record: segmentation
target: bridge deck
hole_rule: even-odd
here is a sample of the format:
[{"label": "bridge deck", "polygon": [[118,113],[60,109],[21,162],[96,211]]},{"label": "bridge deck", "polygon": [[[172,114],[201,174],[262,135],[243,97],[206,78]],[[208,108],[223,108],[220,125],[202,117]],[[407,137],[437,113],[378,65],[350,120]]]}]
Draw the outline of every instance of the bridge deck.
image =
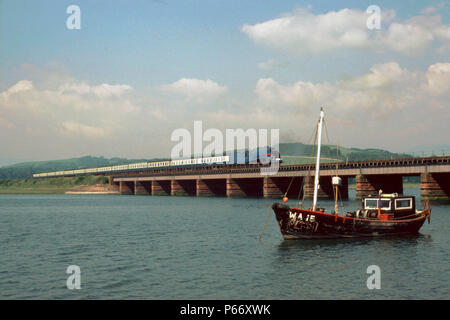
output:
[{"label": "bridge deck", "polygon": [[[181,180],[210,179],[245,178],[261,178],[265,176],[260,173],[263,166],[255,165],[213,165],[215,166],[184,168],[171,168],[152,170],[145,170],[128,171],[108,174],[113,176],[114,181],[139,181],[168,180],[172,179]],[[419,175],[425,173],[446,173],[450,172],[450,157],[429,157],[427,158],[403,159],[360,161],[344,163],[339,163],[338,172],[339,176],[376,175]],[[288,177],[297,176],[301,177],[312,176],[314,172],[315,165],[311,164],[303,164],[301,165],[281,165],[277,173],[268,177]],[[336,163],[326,163],[321,165],[321,176],[332,176],[336,175]]]}]

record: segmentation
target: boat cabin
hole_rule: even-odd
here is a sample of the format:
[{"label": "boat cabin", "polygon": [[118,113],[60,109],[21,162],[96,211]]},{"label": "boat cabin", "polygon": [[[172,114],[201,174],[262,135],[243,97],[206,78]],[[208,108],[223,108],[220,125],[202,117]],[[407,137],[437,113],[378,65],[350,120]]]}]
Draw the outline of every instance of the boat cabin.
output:
[{"label": "boat cabin", "polygon": [[396,193],[392,194],[383,194],[374,196],[370,196],[363,198],[362,203],[362,210],[366,217],[373,217],[378,216],[378,211],[380,208],[380,219],[401,219],[415,214],[415,196],[400,196]]}]

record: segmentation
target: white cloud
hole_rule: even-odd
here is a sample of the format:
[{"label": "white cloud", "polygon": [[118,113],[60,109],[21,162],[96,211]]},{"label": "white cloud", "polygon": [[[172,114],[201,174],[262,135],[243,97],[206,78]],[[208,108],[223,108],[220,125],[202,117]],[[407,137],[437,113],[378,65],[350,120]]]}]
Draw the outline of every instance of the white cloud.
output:
[{"label": "white cloud", "polygon": [[105,128],[96,127],[87,125],[81,123],[70,121],[66,121],[61,124],[61,133],[64,135],[74,137],[81,136],[84,138],[93,139],[104,138],[108,136],[109,134]]},{"label": "white cloud", "polygon": [[450,63],[435,63],[437,64],[430,65],[426,73],[426,82],[427,80],[426,86],[427,90],[433,95],[450,94]]},{"label": "white cloud", "polygon": [[265,105],[270,104],[275,104],[281,107],[298,106],[302,108],[310,108],[317,107],[320,102],[325,100],[330,95],[332,88],[329,84],[326,83],[316,84],[308,82],[299,81],[291,85],[282,85],[270,78],[266,78],[264,79],[259,79],[256,85],[255,92],[260,102]]},{"label": "white cloud", "polygon": [[128,85],[118,85],[102,84],[95,86],[90,86],[84,82],[74,82],[70,83],[65,83],[60,86],[58,91],[64,94],[73,93],[83,95],[92,93],[93,94],[100,98],[119,97],[128,91],[132,90],[132,87]]},{"label": "white cloud", "polygon": [[[0,94],[0,137],[5,146],[2,151],[23,156],[20,146],[26,144],[29,151],[48,157],[67,157],[87,154],[136,157],[167,156],[171,149],[170,134],[172,130],[182,127],[189,128],[195,120],[204,120],[204,128],[281,128],[281,140],[303,140],[310,136],[320,107],[326,108],[330,133],[333,125],[341,135],[339,143],[360,144],[383,146],[381,140],[393,143],[389,135],[394,133],[403,143],[415,139],[425,142],[424,137],[437,138],[433,128],[444,131],[450,119],[444,111],[449,109],[450,62],[434,63],[423,71],[407,69],[396,62],[387,62],[374,65],[362,74],[335,81],[298,81],[283,83],[277,79],[266,77],[256,81],[253,95],[247,98],[233,97],[228,93],[228,88],[213,81],[183,78],[173,83],[140,91],[124,87],[115,87],[116,94],[95,94],[94,88],[106,88],[100,84],[92,84],[71,78],[52,86],[46,86],[40,81],[21,81]],[[425,125],[420,133],[409,127]]]},{"label": "white cloud", "polygon": [[382,52],[389,50],[409,55],[416,55],[427,49],[435,40],[444,43],[450,41],[450,26],[443,24],[439,15],[431,16],[417,16],[404,21],[393,21],[395,14],[395,10],[385,10],[381,12],[382,30],[369,30],[365,24],[370,15],[364,11],[353,9],[344,9],[337,11],[332,11],[317,15],[306,9],[297,9],[292,12],[270,20],[252,25],[244,24],[240,30],[256,43],[294,54],[311,53],[317,53],[339,49],[368,49]]},{"label": "white cloud", "polygon": [[[0,94],[0,127],[10,130],[17,128],[23,132],[43,139],[43,143],[53,137],[61,136],[78,138],[82,141],[103,139],[111,136],[113,132],[117,133],[124,130],[124,125],[139,114],[139,108],[123,94],[133,89],[129,85],[121,85],[102,84],[92,86],[84,82],[68,78],[53,89],[45,85],[47,78],[43,78],[36,88],[30,80],[21,80]],[[49,77],[55,77],[51,73]]]},{"label": "white cloud", "polygon": [[122,95],[126,92],[132,89],[132,87],[128,85],[116,85],[102,84],[92,88],[92,92],[96,95],[101,98],[105,98],[113,96],[118,97]]},{"label": "white cloud", "polygon": [[366,46],[369,39],[366,30],[366,14],[359,10],[344,9],[337,12],[332,11],[325,14],[315,15],[307,10],[301,9],[297,9],[291,14],[286,14],[275,19],[253,25],[246,24],[240,29],[253,40],[258,43],[284,50],[300,52],[319,52],[337,48],[361,48]]},{"label": "white cloud", "polygon": [[80,83],[65,83],[59,86],[59,92],[64,94],[67,93],[74,93],[82,95],[91,93],[91,87],[86,83],[82,82]]},{"label": "white cloud", "polygon": [[229,89],[225,86],[222,86],[215,82],[211,80],[190,79],[186,78],[183,78],[173,83],[159,86],[159,90],[166,93],[178,95],[183,97],[189,101],[201,102],[205,102],[218,97],[226,93]]},{"label": "white cloud", "polygon": [[7,120],[0,117],[0,128],[6,129],[10,129],[15,127],[16,126],[12,123],[8,121]]},{"label": "white cloud", "polygon": [[420,101],[426,101],[430,96],[430,92],[435,95],[441,94],[449,91],[450,75],[450,63],[440,63],[431,65],[426,72],[412,71],[402,68],[395,62],[373,65],[366,74],[330,83],[326,82],[316,83],[299,81],[293,84],[283,85],[270,78],[260,79],[257,83],[255,91],[261,106],[270,107],[274,110],[279,110],[284,113],[295,112],[306,114],[322,106],[327,106],[334,110],[337,116],[342,118],[355,113],[363,112],[375,117],[386,117],[395,112],[411,106]]},{"label": "white cloud", "polygon": [[365,89],[383,88],[391,87],[398,83],[402,81],[407,81],[407,77],[410,77],[409,71],[401,68],[399,64],[395,62],[390,62],[386,63],[376,64],[370,68],[369,72],[361,76],[357,76],[350,79],[346,81],[341,82],[342,87],[351,87],[359,89]]},{"label": "white cloud", "polygon": [[386,33],[380,37],[380,45],[385,45],[389,48],[395,51],[406,54],[416,54],[420,53],[428,47],[432,42],[434,40],[433,33],[420,25],[414,24],[408,24],[392,23]]},{"label": "white cloud", "polygon": [[18,93],[31,90],[33,89],[33,85],[32,81],[24,80],[20,80],[22,81],[19,81],[8,89],[6,91],[2,92],[2,96],[5,98],[7,98],[12,95]]},{"label": "white cloud", "polygon": [[428,70],[409,70],[394,62],[373,65],[365,74],[331,82],[312,82],[298,81],[293,83],[283,84],[271,78],[259,79],[255,87],[256,100],[251,110],[244,110],[252,115],[247,125],[255,122],[269,126],[277,126],[282,129],[281,134],[283,140],[310,142],[306,139],[311,136],[320,106],[325,108],[331,142],[351,146],[391,148],[401,147],[404,151],[414,143],[444,143],[448,138],[448,130],[450,103],[450,63],[437,63],[429,66]]}]

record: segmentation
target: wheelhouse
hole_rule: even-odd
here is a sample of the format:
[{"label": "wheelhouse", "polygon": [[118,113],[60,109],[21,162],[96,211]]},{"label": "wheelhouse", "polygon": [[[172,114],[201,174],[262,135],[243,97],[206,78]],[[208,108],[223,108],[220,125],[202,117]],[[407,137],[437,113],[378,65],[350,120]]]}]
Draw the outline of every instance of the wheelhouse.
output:
[{"label": "wheelhouse", "polygon": [[394,219],[403,218],[415,214],[415,196],[400,196],[395,193],[393,194],[382,194],[379,196],[371,196],[364,198],[362,202],[363,210],[372,211],[376,211],[380,210],[381,214],[392,215]]}]

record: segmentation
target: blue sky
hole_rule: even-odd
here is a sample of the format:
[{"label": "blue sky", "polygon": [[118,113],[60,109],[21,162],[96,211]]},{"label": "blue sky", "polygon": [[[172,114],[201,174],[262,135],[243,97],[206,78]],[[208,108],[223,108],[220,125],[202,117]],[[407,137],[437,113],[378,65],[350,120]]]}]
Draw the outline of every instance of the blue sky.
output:
[{"label": "blue sky", "polygon": [[[243,84],[252,85],[255,79],[265,75],[253,62],[267,60],[276,55],[272,50],[255,46],[239,29],[245,23],[252,24],[267,20],[298,7],[306,7],[312,3],[303,1],[102,1],[6,1],[2,0],[1,9],[1,39],[0,66],[2,70],[7,70],[25,62],[42,66],[50,62],[58,62],[64,65],[73,76],[93,81],[124,82],[138,86],[153,85],[179,79],[184,76],[200,78],[208,77],[235,85],[238,90]],[[343,74],[357,73],[377,61],[388,60],[390,56],[375,57],[356,54],[357,64],[354,56],[346,52],[338,54],[329,54],[327,58],[310,56],[295,60],[281,56],[290,62],[291,72],[281,72],[277,75],[287,81],[302,78],[314,80],[334,79]],[[437,5],[439,1],[377,1],[378,6],[395,9],[398,17],[405,18],[416,15],[425,7]],[[315,1],[312,5],[312,12],[321,13],[346,7],[364,10],[374,1]],[[78,32],[65,29],[66,9],[71,3],[80,6],[82,14],[82,28]],[[425,60],[421,57],[406,62],[412,66],[423,66]],[[441,11],[443,22],[449,23],[449,9]],[[237,81],[236,70],[241,71]]]},{"label": "blue sky", "polygon": [[[345,102],[345,88],[382,70],[395,70],[414,85],[419,77],[429,84],[430,75],[426,73],[430,66],[438,64],[433,74],[441,76],[449,61],[447,32],[450,22],[449,4],[441,1],[258,1],[26,1],[0,0],[0,92],[6,92],[17,83],[36,98],[44,99],[52,89],[68,110],[61,112],[55,100],[51,100],[46,122],[42,110],[33,117],[30,112],[21,112],[13,105],[32,106],[29,99],[8,94],[8,101],[0,102],[0,123],[8,132],[0,136],[4,152],[0,157],[15,158],[20,157],[41,159],[92,154],[110,156],[152,156],[168,154],[170,131],[178,127],[187,127],[196,118],[180,115],[184,112],[201,120],[202,115],[209,126],[225,127],[250,125],[254,127],[268,127],[271,120],[251,116],[252,122],[238,121],[256,113],[252,108],[245,114],[238,112],[261,104],[265,114],[286,114],[289,118],[298,117],[298,121],[314,122],[316,115],[306,104]],[[296,32],[307,26],[301,23],[310,17],[316,23],[317,37],[326,37],[328,31],[320,18],[334,19],[329,13],[334,11],[343,17],[363,16],[367,7],[373,4],[395,13],[395,18],[382,14],[379,45],[366,44],[378,37],[377,31],[362,31],[369,39],[355,44],[354,40],[343,46],[332,42],[315,51],[313,38],[303,35],[296,39]],[[111,102],[120,108],[127,104],[142,114],[122,118],[118,109],[109,111],[100,108],[108,102],[83,97],[78,100],[60,89],[62,84],[88,85],[93,90],[101,85],[120,86],[120,98]],[[180,92],[159,90],[182,79],[211,81],[218,85],[211,87],[204,83],[205,95],[217,94],[218,99],[175,99]],[[397,149],[405,146],[408,136],[398,137],[397,142],[379,142],[374,137],[381,128],[374,125],[366,139],[342,132],[336,133],[340,143],[351,146]],[[410,105],[412,100],[402,100],[386,110],[375,113],[384,116],[383,121],[393,126],[418,106]],[[273,121],[274,126],[286,126],[283,137],[289,140],[301,141],[310,136],[311,126],[307,125],[296,135],[295,122],[285,122],[280,118]],[[81,30],[67,30],[66,25],[66,8],[73,3],[81,8]],[[356,131],[365,128],[355,124],[369,114],[358,109],[359,115],[347,122],[344,110],[332,111],[341,117],[336,123]],[[50,136],[54,138],[54,147],[43,147],[41,152],[24,152],[5,139],[9,139],[17,144],[38,145]],[[437,100],[432,101],[436,116],[449,106],[440,86],[430,91]],[[392,90],[399,90],[403,96],[410,95],[406,88],[398,88],[396,84],[373,93],[377,96],[387,93],[386,99],[393,99]],[[137,144],[110,149],[112,139],[123,142],[130,134]],[[294,24],[278,29],[273,23],[278,17],[293,17]],[[148,124],[153,130],[130,130],[143,125],[135,121],[149,115]],[[404,45],[395,40],[408,30],[405,26],[412,26]],[[92,120],[101,113],[117,113],[109,119]],[[121,131],[102,132],[120,121]],[[317,95],[311,101],[295,103],[312,92]],[[432,135],[432,140],[441,145],[448,139]],[[352,92],[351,97],[369,93],[373,86],[364,91]],[[329,98],[321,98],[329,90],[338,90]],[[374,105],[365,97],[360,101],[373,109]],[[98,133],[96,139],[89,139],[86,131]],[[394,34],[394,24],[400,24],[403,29]],[[444,127],[443,120],[433,119],[438,127]],[[430,142],[423,137],[416,143],[426,145]],[[144,152],[138,148],[143,140],[147,145]],[[277,44],[278,39],[284,39],[286,46]],[[227,117],[212,118],[213,112]],[[379,103],[390,105],[390,101],[379,99]],[[408,128],[419,118],[404,124]],[[313,91],[304,92],[310,83]],[[390,64],[388,69],[376,65]],[[156,142],[148,141],[156,135]],[[356,27],[358,33],[365,27]],[[429,100],[423,95],[417,99]],[[408,45],[416,40],[417,46]],[[67,130],[78,135],[70,136]]]}]

